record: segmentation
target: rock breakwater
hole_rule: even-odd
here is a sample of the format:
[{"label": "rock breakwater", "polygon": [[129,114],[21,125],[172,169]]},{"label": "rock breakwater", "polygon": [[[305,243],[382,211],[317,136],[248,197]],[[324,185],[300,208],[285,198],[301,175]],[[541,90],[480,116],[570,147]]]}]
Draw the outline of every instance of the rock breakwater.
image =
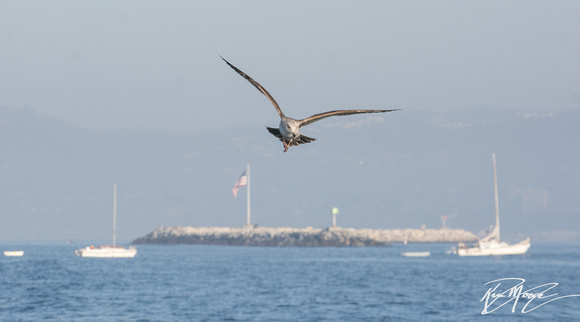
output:
[{"label": "rock breakwater", "polygon": [[281,247],[290,246],[321,247],[328,246],[332,247],[347,246],[383,246],[387,244],[400,242],[421,243],[446,242],[466,242],[478,240],[473,233],[460,229],[397,229],[387,230],[365,229],[344,229],[337,227],[324,229],[308,228],[296,228],[282,227],[278,228],[260,227],[231,228],[223,227],[183,227],[179,226],[169,227],[162,226],[147,235],[134,240],[133,244],[192,244],[215,245],[250,246],[262,246]]}]

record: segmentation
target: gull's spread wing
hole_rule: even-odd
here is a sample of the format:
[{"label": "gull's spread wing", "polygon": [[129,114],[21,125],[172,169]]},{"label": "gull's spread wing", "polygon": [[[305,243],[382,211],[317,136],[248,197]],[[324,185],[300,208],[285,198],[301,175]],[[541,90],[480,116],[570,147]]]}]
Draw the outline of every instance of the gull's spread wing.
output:
[{"label": "gull's spread wing", "polygon": [[252,79],[252,78],[236,67],[234,66],[222,57],[220,56],[225,62],[241,76],[247,80],[255,87],[261,92],[269,99],[276,109],[281,118],[285,117],[278,104],[269,92],[257,82]]},{"label": "gull's spread wing", "polygon": [[382,110],[364,110],[358,109],[360,110],[338,110],[325,112],[313,115],[309,117],[299,121],[300,123],[300,127],[305,126],[318,121],[325,118],[333,116],[341,116],[357,114],[376,113],[380,113],[396,111],[400,109]]}]

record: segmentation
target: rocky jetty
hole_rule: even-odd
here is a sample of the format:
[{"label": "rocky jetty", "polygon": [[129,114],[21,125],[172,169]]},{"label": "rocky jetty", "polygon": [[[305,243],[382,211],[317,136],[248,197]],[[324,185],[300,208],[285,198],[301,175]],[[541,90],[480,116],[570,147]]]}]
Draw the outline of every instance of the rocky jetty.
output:
[{"label": "rocky jetty", "polygon": [[216,245],[251,246],[271,246],[275,247],[294,246],[305,246],[316,247],[329,246],[333,247],[344,246],[383,246],[387,244],[400,242],[419,243],[446,242],[466,242],[478,240],[476,236],[470,232],[459,229],[400,229],[386,230],[364,229],[344,229],[337,227],[333,227],[325,229],[305,228],[301,229],[283,227],[279,228],[257,227],[234,228],[220,227],[162,227],[155,229],[152,233],[134,240],[133,244],[193,244]]}]

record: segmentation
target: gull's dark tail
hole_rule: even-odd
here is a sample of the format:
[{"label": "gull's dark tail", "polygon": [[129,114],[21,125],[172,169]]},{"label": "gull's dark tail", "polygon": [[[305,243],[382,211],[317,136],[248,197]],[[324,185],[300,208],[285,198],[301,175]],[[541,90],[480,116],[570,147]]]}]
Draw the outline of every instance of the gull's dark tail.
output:
[{"label": "gull's dark tail", "polygon": [[[297,146],[301,144],[309,143],[316,140],[315,138],[308,137],[303,135],[299,135],[298,137],[288,142],[287,142],[289,146]],[[282,142],[283,142],[283,137],[280,132],[279,129],[275,128],[267,127],[267,129],[270,133],[276,137]]]}]

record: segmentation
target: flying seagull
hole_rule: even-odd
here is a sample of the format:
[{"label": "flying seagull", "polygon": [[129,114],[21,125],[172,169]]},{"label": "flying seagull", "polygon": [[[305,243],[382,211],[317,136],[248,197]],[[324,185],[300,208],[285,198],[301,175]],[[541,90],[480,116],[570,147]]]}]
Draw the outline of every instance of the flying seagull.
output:
[{"label": "flying seagull", "polygon": [[267,90],[249,76],[220,56],[227,64],[241,76],[247,80],[268,98],[274,106],[281,119],[278,129],[267,127],[267,129],[270,133],[278,138],[283,142],[284,152],[286,152],[290,146],[296,146],[314,141],[316,139],[303,135],[301,135],[299,131],[301,127],[305,126],[331,116],[338,116],[369,113],[380,113],[396,111],[400,109],[382,110],[364,110],[360,109],[354,110],[337,110],[325,112],[313,115],[304,119],[298,120],[285,116],[278,104]]}]

